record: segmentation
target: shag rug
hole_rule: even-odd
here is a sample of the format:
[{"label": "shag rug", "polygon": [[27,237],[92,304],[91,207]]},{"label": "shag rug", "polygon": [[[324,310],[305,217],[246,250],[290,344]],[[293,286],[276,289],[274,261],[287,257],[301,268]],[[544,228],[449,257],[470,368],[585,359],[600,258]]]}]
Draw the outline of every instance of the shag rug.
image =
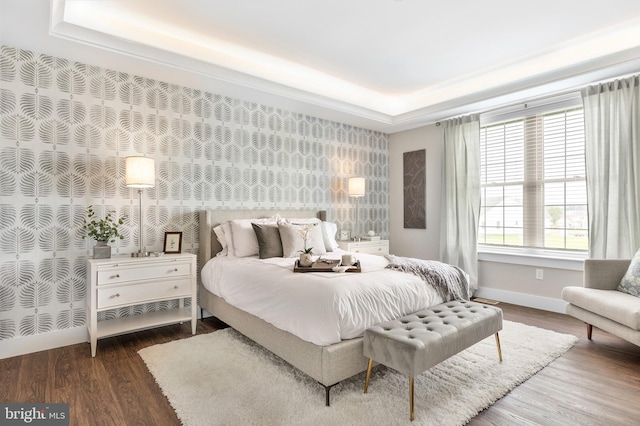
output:
[{"label": "shag rug", "polygon": [[[409,424],[408,377],[382,366],[374,367],[368,393],[363,393],[365,374],[361,373],[331,388],[331,407],[325,407],[325,389],[315,381],[229,327],[223,330],[141,349],[139,353],[184,425],[382,425]],[[490,337],[427,371],[415,378],[415,420],[411,425],[462,425],[567,351],[576,343],[577,337],[505,320],[500,334],[503,362],[499,363],[494,336]]]}]

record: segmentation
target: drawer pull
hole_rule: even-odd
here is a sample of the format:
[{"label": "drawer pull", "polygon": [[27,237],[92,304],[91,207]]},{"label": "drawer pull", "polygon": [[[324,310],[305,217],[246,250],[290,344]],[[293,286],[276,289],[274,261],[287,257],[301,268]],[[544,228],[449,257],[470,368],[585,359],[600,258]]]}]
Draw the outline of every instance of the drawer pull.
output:
[{"label": "drawer pull", "polygon": [[119,295],[121,294],[117,293],[110,298],[117,298],[121,296]]},{"label": "drawer pull", "polygon": [[179,289],[179,286],[175,285],[174,288],[175,289]]},{"label": "drawer pull", "polygon": [[178,272],[178,268],[174,268],[174,272]]},{"label": "drawer pull", "polygon": [[117,275],[110,277],[114,279],[120,278],[120,275],[119,274],[115,274]]}]

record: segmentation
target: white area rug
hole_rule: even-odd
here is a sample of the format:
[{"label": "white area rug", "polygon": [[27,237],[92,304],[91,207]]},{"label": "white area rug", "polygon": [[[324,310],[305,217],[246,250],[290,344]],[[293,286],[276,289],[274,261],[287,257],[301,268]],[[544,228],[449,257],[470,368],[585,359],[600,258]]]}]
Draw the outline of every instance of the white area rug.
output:
[{"label": "white area rug", "polygon": [[[380,425],[409,424],[408,378],[390,369],[378,366],[373,371],[368,394],[363,394],[364,372],[334,386],[331,391],[331,406],[326,408],[324,387],[230,328],[212,333],[141,349],[139,353],[184,425]],[[504,328],[500,333],[504,361],[499,363],[494,336],[490,337],[415,378],[415,420],[412,425],[462,425],[575,345],[577,337],[504,320]]]}]

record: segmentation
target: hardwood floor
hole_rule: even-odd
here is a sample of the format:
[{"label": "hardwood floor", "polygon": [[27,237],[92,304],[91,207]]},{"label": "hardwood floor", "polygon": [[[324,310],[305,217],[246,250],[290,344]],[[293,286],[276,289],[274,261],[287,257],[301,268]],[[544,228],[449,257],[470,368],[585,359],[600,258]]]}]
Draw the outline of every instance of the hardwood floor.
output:
[{"label": "hardwood floor", "polygon": [[[97,358],[91,358],[89,344],[80,344],[12,358],[0,360],[0,402],[69,402],[71,425],[180,425],[179,420],[136,351],[145,347],[191,336],[189,324],[170,326],[99,340]],[[584,324],[568,316],[500,303],[505,319],[576,335],[581,339],[572,349],[473,419],[469,425],[640,425],[640,348],[594,327],[593,341],[586,340],[586,328]],[[197,334],[213,332],[225,326],[212,317],[198,322]]]}]

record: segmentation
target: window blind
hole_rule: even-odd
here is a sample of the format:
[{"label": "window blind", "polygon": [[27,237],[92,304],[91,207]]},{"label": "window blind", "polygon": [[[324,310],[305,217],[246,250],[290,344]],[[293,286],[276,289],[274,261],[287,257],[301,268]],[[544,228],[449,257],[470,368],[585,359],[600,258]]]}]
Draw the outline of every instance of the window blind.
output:
[{"label": "window blind", "polygon": [[537,111],[533,114],[483,126],[481,130],[481,210],[478,240],[482,244],[516,247],[577,250],[588,250],[586,197],[584,122],[582,106],[547,112]]}]

